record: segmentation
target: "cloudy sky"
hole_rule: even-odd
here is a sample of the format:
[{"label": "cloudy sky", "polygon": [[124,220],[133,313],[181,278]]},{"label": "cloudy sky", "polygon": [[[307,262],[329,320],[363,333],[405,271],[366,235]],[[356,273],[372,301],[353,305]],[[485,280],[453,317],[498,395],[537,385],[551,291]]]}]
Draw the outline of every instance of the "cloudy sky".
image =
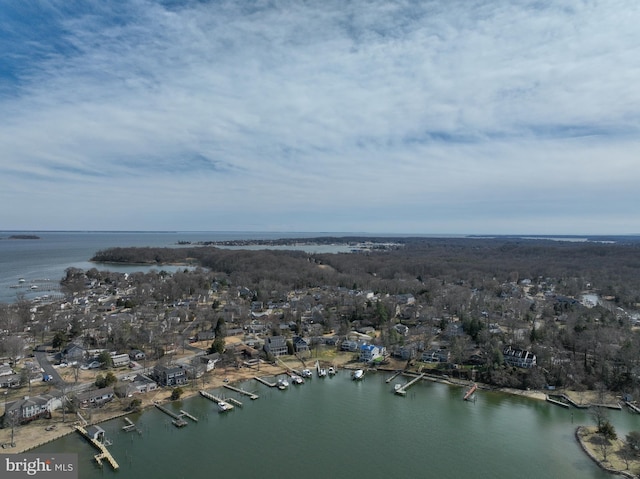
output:
[{"label": "cloudy sky", "polygon": [[281,1],[16,0],[3,3],[0,20],[0,230],[25,229],[353,232],[446,234],[640,234],[640,4],[635,0],[438,0],[426,1],[354,0]]}]

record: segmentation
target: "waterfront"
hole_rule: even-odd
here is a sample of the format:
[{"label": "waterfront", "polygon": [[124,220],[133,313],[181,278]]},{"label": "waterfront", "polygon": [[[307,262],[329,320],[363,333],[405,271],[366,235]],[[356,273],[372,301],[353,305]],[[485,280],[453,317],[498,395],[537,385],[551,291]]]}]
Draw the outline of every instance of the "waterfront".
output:
[{"label": "waterfront", "polygon": [[[214,404],[198,396],[167,405],[177,412],[182,408],[201,420],[181,429],[171,426],[169,417],[154,409],[130,416],[142,431],[142,435],[121,431],[124,421],[120,418],[101,424],[114,444],[109,448],[121,466],[116,474],[105,465],[102,470],[95,465],[93,448],[77,434],[71,434],[37,449],[41,451],[80,453],[80,478],[117,477],[126,478],[149,477],[168,478],[207,477],[221,472],[240,478],[293,476],[301,474],[310,478],[361,476],[372,477],[419,477],[456,478],[468,476],[479,478],[509,477],[530,478],[606,478],[611,476],[599,469],[581,450],[574,437],[577,425],[594,423],[588,412],[564,409],[542,401],[484,391],[478,392],[476,402],[462,402],[463,389],[426,381],[419,382],[403,397],[392,394],[393,385],[383,380],[391,374],[370,372],[362,382],[353,382],[346,371],[341,371],[336,377],[312,380],[303,385],[283,391],[268,388],[252,380],[240,384],[245,389],[257,392],[261,397],[254,401],[238,397],[245,405],[228,414],[218,414]],[[611,420],[620,435],[640,427],[640,416],[623,411],[611,412]],[[236,398],[225,390],[218,393]]]},{"label": "waterfront", "polygon": [[[153,266],[127,265],[102,265],[88,261],[97,251],[113,247],[179,247],[178,241],[221,241],[245,239],[253,240],[258,239],[298,238],[323,236],[323,234],[312,233],[189,232],[5,232],[0,232],[0,302],[9,303],[15,301],[18,294],[23,294],[29,300],[49,294],[54,294],[60,280],[64,275],[66,269],[71,267],[87,270],[92,268],[122,272],[149,271]],[[298,246],[298,248],[306,251],[327,253],[349,251],[345,246],[323,245]],[[35,234],[40,239],[7,239],[14,234]],[[163,266],[154,268],[174,271],[177,267]],[[18,289],[20,279],[25,279],[24,284]],[[37,289],[29,289],[33,285],[37,285]]]}]

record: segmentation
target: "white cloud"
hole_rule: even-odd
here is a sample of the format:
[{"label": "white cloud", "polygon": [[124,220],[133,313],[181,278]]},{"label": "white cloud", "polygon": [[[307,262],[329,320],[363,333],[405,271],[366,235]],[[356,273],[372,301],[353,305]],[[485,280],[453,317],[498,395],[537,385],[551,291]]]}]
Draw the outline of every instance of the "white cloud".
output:
[{"label": "white cloud", "polygon": [[[638,203],[639,168],[633,168],[639,144],[640,78],[639,4],[632,1],[517,2],[455,1],[407,2],[254,2],[185,3],[171,8],[141,0],[117,8],[98,2],[77,14],[67,12],[62,1],[51,18],[60,20],[57,54],[28,61],[10,95],[0,96],[0,139],[6,160],[0,161],[0,200],[12,203],[12,210],[0,213],[0,223],[8,228],[157,229],[226,229],[351,230],[414,232],[538,231],[548,233],[571,226],[576,233],[640,232],[640,223],[627,204]],[[580,206],[589,211],[589,191],[599,191],[599,205],[611,198],[596,220],[580,215]],[[33,34],[34,52],[51,39]]]}]

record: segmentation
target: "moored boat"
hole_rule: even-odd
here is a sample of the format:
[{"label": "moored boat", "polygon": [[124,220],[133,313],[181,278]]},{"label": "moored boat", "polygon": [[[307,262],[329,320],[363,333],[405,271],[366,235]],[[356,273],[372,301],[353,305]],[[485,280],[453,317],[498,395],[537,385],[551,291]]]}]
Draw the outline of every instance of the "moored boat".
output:
[{"label": "moored boat", "polygon": [[289,382],[285,379],[279,379],[277,383],[277,385],[278,389],[283,390],[288,388],[289,384]]},{"label": "moored boat", "polygon": [[352,375],[353,380],[359,380],[363,378],[364,376],[364,370],[360,369],[358,369],[354,371]]}]

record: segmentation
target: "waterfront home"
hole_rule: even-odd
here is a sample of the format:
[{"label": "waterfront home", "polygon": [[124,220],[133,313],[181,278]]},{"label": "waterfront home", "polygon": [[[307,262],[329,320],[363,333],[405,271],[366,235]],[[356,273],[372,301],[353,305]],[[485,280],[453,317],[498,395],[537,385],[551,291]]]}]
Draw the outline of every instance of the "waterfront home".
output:
[{"label": "waterfront home", "polygon": [[265,352],[274,356],[275,357],[286,355],[288,354],[288,349],[285,338],[282,336],[271,336],[266,338],[264,348]]},{"label": "waterfront home", "polygon": [[302,353],[309,353],[310,350],[308,342],[301,337],[299,336],[294,336],[292,342],[293,340],[293,345],[295,353],[299,354]]},{"label": "waterfront home", "polygon": [[137,375],[131,383],[126,385],[125,387],[118,390],[118,395],[126,397],[130,397],[134,394],[141,394],[157,390],[158,384],[154,380],[146,376],[142,375]]},{"label": "waterfront home", "polygon": [[508,365],[523,368],[530,368],[536,366],[537,362],[536,355],[529,351],[520,349],[513,348],[510,346],[506,346],[503,350],[503,354],[504,360]]},{"label": "waterfront home", "polygon": [[380,346],[368,344],[363,344],[360,348],[359,360],[363,362],[372,362],[384,357],[385,351],[386,353],[386,348]]},{"label": "waterfront home", "polygon": [[167,387],[182,385],[188,382],[186,370],[177,366],[170,366],[158,364],[154,368],[153,374],[157,383],[161,386]]},{"label": "waterfront home", "polygon": [[110,401],[114,398],[114,391],[113,387],[108,387],[99,389],[80,393],[76,394],[76,398],[80,407],[85,408],[94,407],[98,407]]},{"label": "waterfront home", "polygon": [[27,396],[21,399],[7,403],[2,420],[3,427],[12,425],[23,424],[43,417],[50,418],[51,412],[61,405],[60,395],[56,394],[46,394],[44,395],[31,397]]}]

